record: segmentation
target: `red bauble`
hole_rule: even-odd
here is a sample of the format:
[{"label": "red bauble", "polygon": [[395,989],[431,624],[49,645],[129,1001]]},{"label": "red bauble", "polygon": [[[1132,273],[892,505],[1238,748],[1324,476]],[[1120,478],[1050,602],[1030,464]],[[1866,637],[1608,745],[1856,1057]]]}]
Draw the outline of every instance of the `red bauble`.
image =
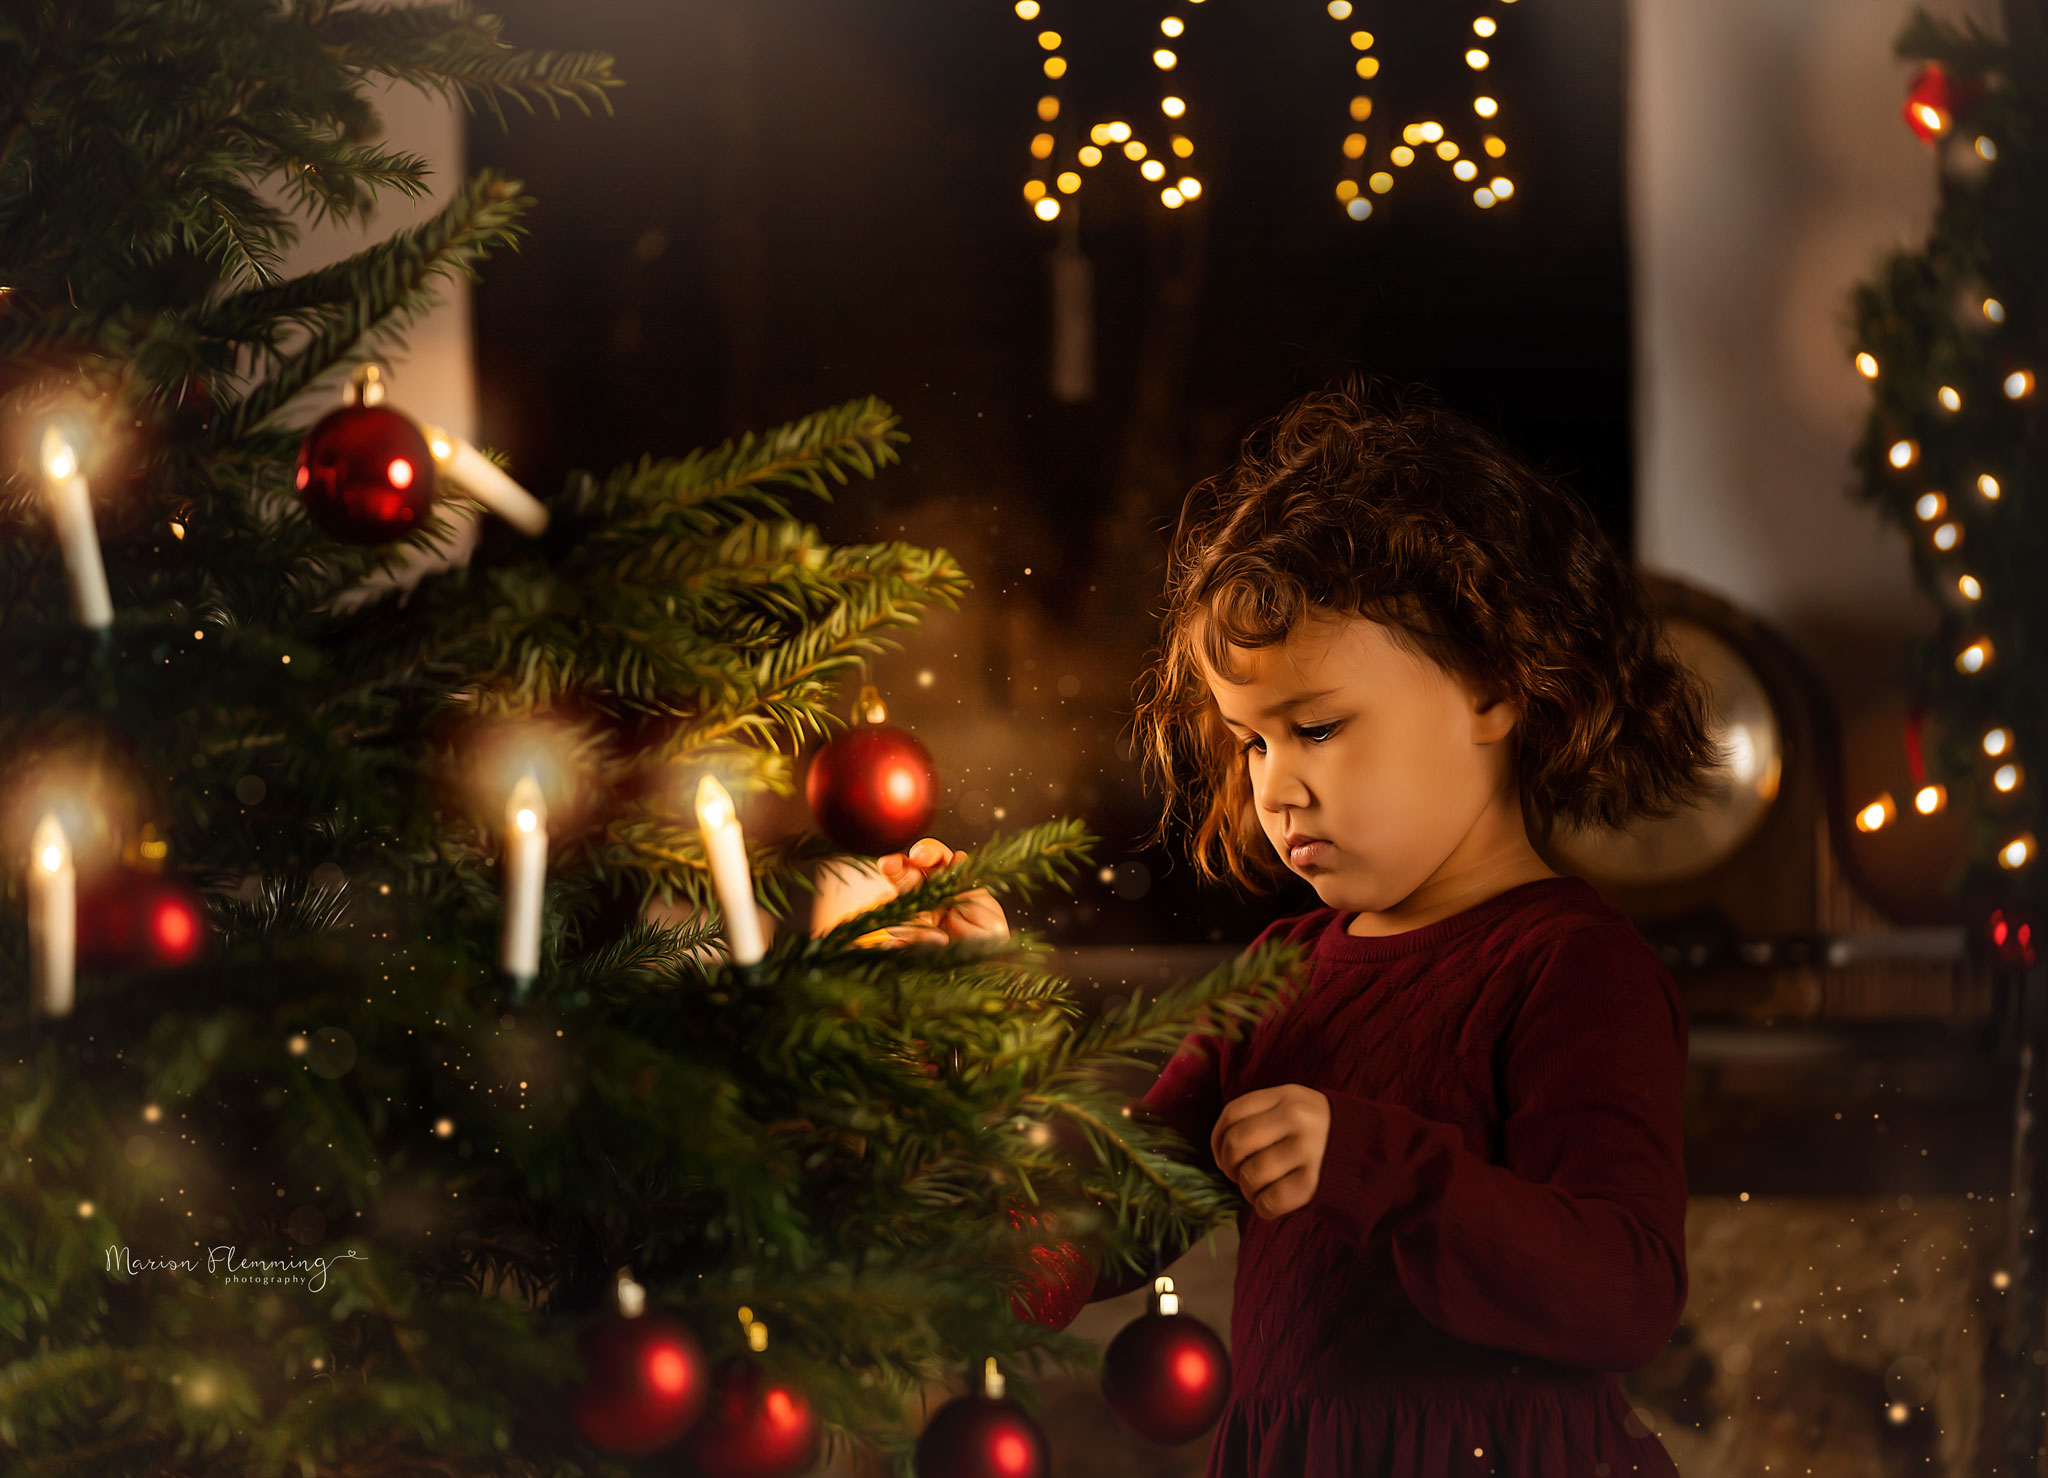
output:
[{"label": "red bauble", "polygon": [[792,1383],[765,1371],[758,1356],[744,1355],[724,1363],[714,1376],[710,1408],[690,1437],[690,1449],[697,1462],[711,1478],[783,1478],[807,1471],[817,1459],[822,1435],[816,1413],[803,1393]]},{"label": "red bauble", "polygon": [[1230,1357],[1220,1338],[1206,1324],[1186,1314],[1154,1312],[1138,1317],[1116,1335],[1105,1352],[1102,1367],[1102,1390],[1107,1403],[1130,1428],[1154,1442],[1176,1446],[1206,1432],[1218,1419],[1230,1395],[1231,1383]]},{"label": "red bauble", "polygon": [[389,543],[423,526],[434,499],[434,462],[424,435],[410,419],[389,407],[353,405],[331,412],[312,427],[302,445],[295,481],[309,518],[328,535],[345,542],[371,544]]},{"label": "red bauble", "polygon": [[1917,74],[1901,111],[1909,126],[1924,142],[1932,142],[1947,131],[1956,117],[1971,110],[1981,98],[1984,90],[1981,83],[1972,79],[1951,78],[1937,62],[1929,61]]},{"label": "red bauble", "polygon": [[575,1396],[572,1413],[576,1426],[592,1444],[611,1454],[646,1455],[676,1442],[694,1425],[704,1408],[709,1383],[702,1348],[687,1326],[668,1315],[645,1314],[634,1318],[611,1316],[585,1330],[581,1343],[586,1380]]},{"label": "red bauble", "polygon": [[1040,1425],[1015,1401],[973,1393],[948,1402],[929,1420],[915,1448],[916,1478],[1044,1478],[1050,1467],[1050,1446]]},{"label": "red bauble", "polygon": [[[1030,1285],[1012,1296],[1011,1307],[1015,1317],[1056,1330],[1066,1330],[1086,1305],[1097,1281],[1096,1271],[1085,1253],[1073,1242],[1061,1239],[1048,1243],[1035,1243],[1030,1250]],[[1009,1215],[1014,1226],[1041,1226],[1040,1216],[1010,1208]]]},{"label": "red bauble", "polygon": [[807,799],[818,830],[844,851],[875,856],[904,849],[923,834],[937,808],[937,782],[932,757],[913,735],[888,723],[858,723],[822,747],[811,763],[806,782]]},{"label": "red bauble", "polygon": [[176,874],[146,872],[115,865],[85,880],[77,896],[77,962],[80,968],[102,970],[143,970],[168,968],[192,963],[204,954],[208,938],[207,909],[195,887]]}]

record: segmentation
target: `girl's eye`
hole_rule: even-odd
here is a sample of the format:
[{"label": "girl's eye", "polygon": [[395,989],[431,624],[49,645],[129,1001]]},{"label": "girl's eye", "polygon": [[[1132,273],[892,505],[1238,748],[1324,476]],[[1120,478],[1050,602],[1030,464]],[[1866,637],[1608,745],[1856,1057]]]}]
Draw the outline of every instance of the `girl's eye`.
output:
[{"label": "girl's eye", "polygon": [[[1332,724],[1316,726],[1298,726],[1296,732],[1305,738],[1319,744],[1326,741],[1337,726]],[[1264,753],[1262,743],[1256,735],[1240,746],[1240,753]]]}]

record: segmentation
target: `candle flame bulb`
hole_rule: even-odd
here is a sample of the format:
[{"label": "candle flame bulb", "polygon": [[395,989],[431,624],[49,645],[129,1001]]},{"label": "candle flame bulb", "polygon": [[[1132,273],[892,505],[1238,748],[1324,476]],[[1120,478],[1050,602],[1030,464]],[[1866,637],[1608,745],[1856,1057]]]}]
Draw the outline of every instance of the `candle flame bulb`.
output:
[{"label": "candle flame bulb", "polygon": [[433,425],[420,427],[439,471],[483,506],[530,537],[536,537],[548,528],[549,510],[527,490],[464,439]]},{"label": "candle flame bulb", "polygon": [[42,454],[45,470],[52,479],[64,480],[73,477],[78,469],[78,460],[74,450],[57,427],[51,426],[45,429],[42,448]]},{"label": "candle flame bulb", "polygon": [[730,957],[737,964],[752,964],[766,953],[741,831],[731,796],[713,774],[706,774],[700,782],[695,799],[697,820],[720,907],[725,917]]},{"label": "candle flame bulb", "polygon": [[32,1002],[37,1014],[56,1017],[70,1014],[75,994],[76,934],[76,887],[72,851],[68,837],[54,814],[42,817],[31,838],[31,865],[27,884]]},{"label": "candle flame bulb", "polygon": [[511,815],[513,828],[523,832],[532,832],[545,825],[545,797],[535,776],[529,771],[516,783],[508,801],[508,811]]},{"label": "candle flame bulb", "polygon": [[70,586],[73,617],[79,625],[92,630],[104,630],[112,625],[113,612],[87,484],[76,448],[57,425],[45,425],[41,443],[41,458],[46,477],[51,516]]},{"label": "candle flame bulb", "polygon": [[709,828],[725,827],[734,821],[734,809],[729,794],[714,776],[706,775],[700,783],[697,807],[699,825]]},{"label": "candle flame bulb", "polygon": [[504,860],[505,872],[499,968],[519,987],[529,983],[538,975],[540,931],[548,843],[545,797],[535,776],[529,772],[515,784],[508,799]]}]

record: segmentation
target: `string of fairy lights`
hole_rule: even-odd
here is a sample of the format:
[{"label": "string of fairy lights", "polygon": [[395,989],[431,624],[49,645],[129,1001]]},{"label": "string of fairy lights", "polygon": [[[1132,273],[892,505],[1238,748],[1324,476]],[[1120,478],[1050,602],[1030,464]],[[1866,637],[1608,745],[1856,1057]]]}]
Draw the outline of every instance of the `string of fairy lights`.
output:
[{"label": "string of fairy lights", "polygon": [[[1499,100],[1484,90],[1476,94],[1471,105],[1483,131],[1477,148],[1489,162],[1484,166],[1435,118],[1414,119],[1400,126],[1400,142],[1390,147],[1383,158],[1390,167],[1368,170],[1370,136],[1359,127],[1373,118],[1374,106],[1371,94],[1361,91],[1349,100],[1349,117],[1353,127],[1342,140],[1345,169],[1335,188],[1336,199],[1353,220],[1366,220],[1373,213],[1372,195],[1386,195],[1395,188],[1397,173],[1414,165],[1425,148],[1446,165],[1457,180],[1470,185],[1508,153],[1505,139],[1489,129],[1502,112]],[[1483,13],[1470,23],[1475,43],[1464,52],[1465,66],[1476,75],[1488,71],[1493,59],[1485,45],[1499,33],[1499,20]],[[1380,61],[1371,54],[1377,40],[1372,32],[1356,28],[1347,32],[1348,45],[1360,54],[1354,62],[1354,74],[1363,83],[1379,77]],[[1494,173],[1472,190],[1472,200],[1480,209],[1490,209],[1514,196],[1514,181],[1503,173]],[[1351,0],[1327,0],[1326,13],[1339,24],[1349,24],[1355,11]],[[1517,0],[1500,0],[1501,5],[1513,5]]]},{"label": "string of fairy lights", "polygon": [[[1964,509],[1941,489],[1922,491],[1911,505],[1934,551],[1954,555],[1964,545]],[[2000,794],[2014,794],[2025,781],[2025,769],[2016,756],[2015,736],[2010,728],[2000,723],[1985,730],[1979,742],[1983,754],[1994,762],[1989,784]],[[1915,731],[1909,729],[1909,754],[1915,787],[1912,806],[1919,815],[1932,815],[1946,808],[1947,786],[1926,780]],[[1968,394],[1991,393],[2013,403],[2028,400],[2038,387],[2034,371],[2007,365],[1989,387],[1971,387]],[[1977,635],[1953,655],[1955,670],[1968,676],[1986,671],[1994,659],[1994,645],[1989,635]],[[1997,855],[2000,866],[2013,871],[2033,862],[2039,844],[2031,832],[2022,831],[2001,842]],[[1855,820],[1860,831],[1875,832],[1894,821],[1898,807],[1888,790],[1858,808]],[[1915,438],[1901,435],[1885,448],[1885,462],[1896,472],[1909,475],[1921,462],[1922,448]],[[1924,138],[1946,131],[1948,115],[1926,104],[1909,104],[1908,118]],[[1948,416],[1962,412],[1966,400],[1965,387],[1944,380],[1933,391],[1933,402]],[[1996,505],[2004,492],[1996,471],[1978,469],[1972,483],[1984,508]],[[2006,322],[2006,307],[1994,294],[1974,294],[1972,310],[1993,328]],[[1978,575],[1964,568],[1955,574],[1955,589],[1966,604],[1982,600],[1985,588]],[[1884,372],[1877,356],[1866,348],[1853,357],[1856,371],[1875,383]],[[1997,158],[1997,147],[1989,137],[1976,138],[1973,151],[1987,163]]]},{"label": "string of fairy lights", "polygon": [[[1036,102],[1039,127],[1029,143],[1034,167],[1023,187],[1024,198],[1040,221],[1059,220],[1064,197],[1078,194],[1088,173],[1119,152],[1150,184],[1157,185],[1163,206],[1175,210],[1201,197],[1202,185],[1189,163],[1196,146],[1184,130],[1188,101],[1171,87],[1170,75],[1180,64],[1176,46],[1188,30],[1184,17],[1168,13],[1159,22],[1160,41],[1150,57],[1163,79],[1159,105],[1167,135],[1164,152],[1127,118],[1100,118],[1087,125],[1085,142],[1076,144],[1064,160],[1058,131],[1064,108],[1058,85],[1069,72],[1065,35],[1047,26],[1034,33],[1048,87]],[[1486,157],[1485,166],[1436,118],[1418,118],[1401,125],[1399,142],[1385,151],[1383,168],[1369,169],[1370,136],[1361,128],[1374,116],[1370,93],[1358,90],[1348,101],[1350,128],[1340,144],[1345,166],[1334,193],[1350,219],[1365,221],[1374,211],[1372,196],[1390,193],[1398,176],[1429,150],[1463,183],[1471,184],[1490,171],[1489,177],[1472,188],[1472,201],[1483,210],[1512,198],[1516,186],[1497,164],[1507,153],[1506,141],[1489,127],[1502,111],[1499,99],[1482,90],[1471,103],[1482,130],[1475,152]],[[1499,32],[1499,19],[1482,13],[1470,23],[1475,43],[1464,52],[1465,65],[1475,74],[1486,72],[1493,60],[1486,46]],[[1348,45],[1358,53],[1352,69],[1359,82],[1371,82],[1381,72],[1372,32],[1352,28],[1346,32]],[[1013,11],[1025,23],[1040,24],[1045,9],[1039,0],[1015,0]],[[1354,14],[1353,0],[1328,0],[1325,9],[1334,22],[1349,24]],[[1075,128],[1068,142],[1082,136]]]},{"label": "string of fairy lights", "polygon": [[[1175,161],[1171,167],[1130,121],[1120,118],[1102,118],[1088,125],[1086,142],[1075,147],[1070,161],[1079,168],[1058,169],[1055,156],[1060,142],[1045,126],[1031,138],[1030,153],[1037,165],[1022,190],[1038,219],[1049,222],[1061,217],[1061,197],[1079,193],[1086,175],[1116,153],[1134,165],[1146,181],[1157,186],[1175,172],[1173,182],[1161,185],[1159,196],[1164,207],[1178,209],[1201,196],[1202,184],[1185,163],[1195,153],[1192,139],[1178,129],[1188,110],[1185,99],[1169,91],[1159,102],[1168,135],[1164,149]],[[1036,32],[1037,45],[1047,54],[1041,66],[1049,86],[1036,105],[1040,125],[1055,125],[1062,117],[1062,103],[1057,84],[1066,77],[1070,65],[1061,51],[1066,37],[1049,27]],[[1186,32],[1186,22],[1177,15],[1166,15],[1159,23],[1161,42],[1152,53],[1151,62],[1161,74],[1171,74],[1180,62],[1174,46]],[[1016,0],[1013,10],[1025,23],[1039,22],[1043,10],[1039,0]],[[1197,6],[1205,0],[1187,0]]]}]

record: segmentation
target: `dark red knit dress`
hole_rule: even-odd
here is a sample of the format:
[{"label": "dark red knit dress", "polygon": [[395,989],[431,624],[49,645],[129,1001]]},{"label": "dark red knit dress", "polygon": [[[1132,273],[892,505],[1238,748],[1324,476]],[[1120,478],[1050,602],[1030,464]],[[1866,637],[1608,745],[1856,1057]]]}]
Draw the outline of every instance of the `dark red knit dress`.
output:
[{"label": "dark red knit dress", "polygon": [[1208,1136],[1223,1103],[1256,1089],[1297,1082],[1327,1094],[1332,1116],[1317,1192],[1308,1206],[1270,1221],[1243,1207],[1231,1327],[1235,1393],[1213,1436],[1207,1478],[1616,1478],[1677,1473],[1665,1449],[1635,1416],[1613,1373],[1646,1366],[1668,1342],[1686,1301],[1681,1095],[1689,1029],[1672,979],[1629,921],[1579,878],[1529,881],[1437,922],[1396,936],[1358,937],[1345,932],[1355,913],[1323,908],[1272,924],[1254,944],[1284,936],[1312,950],[1305,987],[1238,1043],[1191,1036],[1146,1096],[1147,1107],[1185,1133],[1209,1165]]}]

